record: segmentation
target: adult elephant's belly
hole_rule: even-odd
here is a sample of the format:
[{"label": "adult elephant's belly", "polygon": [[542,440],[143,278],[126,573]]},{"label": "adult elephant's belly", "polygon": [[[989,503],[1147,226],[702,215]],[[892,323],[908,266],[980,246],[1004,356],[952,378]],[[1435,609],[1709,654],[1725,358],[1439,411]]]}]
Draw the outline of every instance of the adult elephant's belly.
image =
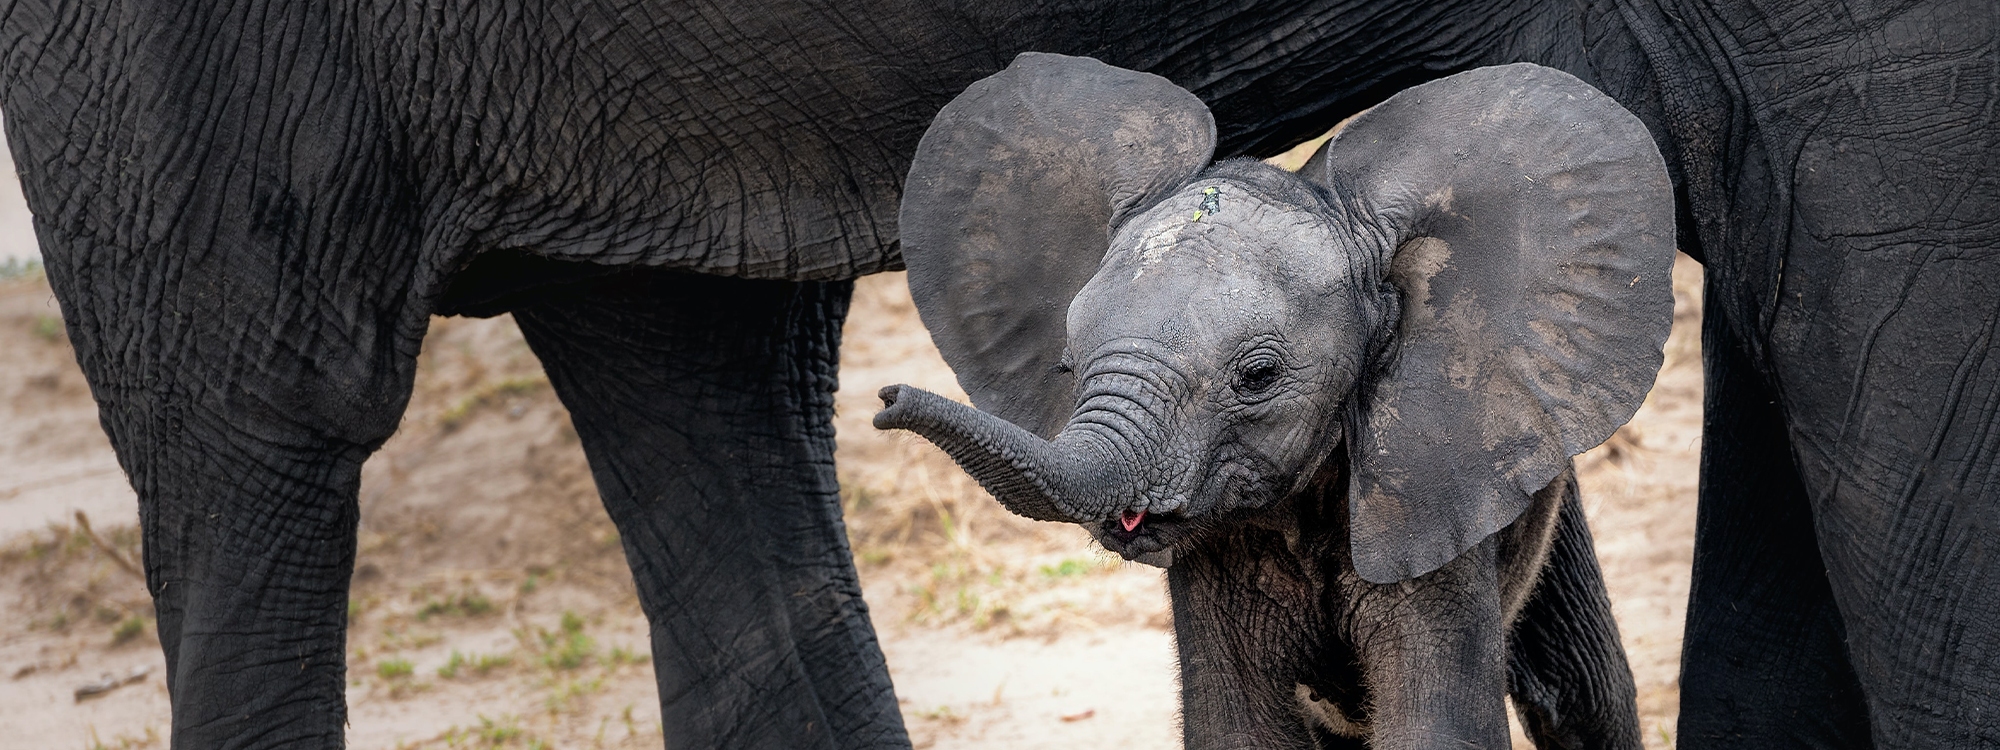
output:
[{"label": "adult elephant's belly", "polygon": [[[964,48],[917,42],[952,26],[919,10],[898,11],[896,23],[870,34],[847,33],[847,17],[874,17],[861,8],[773,2],[753,14],[723,8],[573,5],[552,6],[534,23],[521,23],[514,5],[475,4],[441,17],[417,8],[384,12],[411,14],[382,32],[392,37],[373,46],[399,52],[385,60],[380,96],[409,138],[410,162],[427,210],[426,243],[447,272],[487,279],[515,275],[520,256],[616,266],[644,266],[742,278],[829,282],[898,268],[895,224],[903,172],[928,119],[952,93],[1006,60],[940,66],[934,57],[965,55]],[[467,286],[454,282],[454,297],[466,297]]]},{"label": "adult elephant's belly", "polygon": [[433,311],[442,314],[487,315],[501,313],[537,290],[634,266],[741,278],[810,281],[842,280],[903,267],[896,243],[894,214],[900,195],[894,160],[877,159],[870,169],[838,175],[836,165],[778,162],[775,170],[789,176],[780,180],[771,170],[677,164],[646,164],[642,174],[632,164],[603,175],[578,175],[579,185],[555,182],[504,183],[465,192],[444,215],[469,218],[434,234],[431,248],[452,271]]},{"label": "adult elephant's belly", "polygon": [[800,148],[804,139],[781,143],[749,138],[712,142],[712,135],[699,135],[670,149],[640,150],[618,161],[595,149],[552,145],[527,151],[568,153],[562,157],[533,156],[526,166],[499,166],[495,175],[452,192],[426,238],[426,254],[445,270],[431,310],[435,314],[488,316],[505,312],[561,286],[626,269],[645,268],[748,279],[833,282],[903,268],[895,222],[907,156],[897,157],[868,145],[848,144],[853,152],[831,155],[813,148],[785,154],[783,148]]},{"label": "adult elephant's belly", "polygon": [[[436,248],[451,271],[431,308],[434,314],[488,316],[505,312],[561,286],[626,269],[643,267],[740,278],[809,281],[843,280],[903,268],[895,233],[895,208],[900,195],[895,182],[878,181],[864,189],[849,179],[846,193],[831,185],[718,185],[714,189],[578,209],[548,194],[518,194],[499,205],[485,205],[475,213],[513,218],[468,230],[457,248]],[[739,174],[738,180],[756,184],[760,180]]]}]

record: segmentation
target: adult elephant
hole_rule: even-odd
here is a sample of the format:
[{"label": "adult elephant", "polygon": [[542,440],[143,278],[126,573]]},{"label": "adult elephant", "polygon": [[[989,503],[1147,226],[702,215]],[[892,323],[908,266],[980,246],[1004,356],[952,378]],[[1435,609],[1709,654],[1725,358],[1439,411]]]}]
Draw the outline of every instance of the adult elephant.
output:
[{"label": "adult elephant", "polygon": [[575,421],[650,616],[668,744],[679,746],[895,746],[907,742],[843,538],[831,461],[830,391],[849,278],[898,267],[895,220],[901,177],[923,128],[950,97],[1028,49],[1085,56],[1165,76],[1204,99],[1218,119],[1218,155],[1273,153],[1408,85],[1481,65],[1529,60],[1577,74],[1640,114],[1661,143],[1684,205],[1681,245],[1708,265],[1708,420],[1694,590],[1684,664],[1683,746],[1970,746],[2000,743],[2000,455],[2000,358],[1988,357],[2000,319],[2000,24],[1989,0],[1871,4],[1570,0],[1406,2],[899,2],[738,4],[20,0],[4,7],[0,105],[71,337],[140,506],[179,748],[340,745],[344,622],[360,464],[397,426],[428,315],[514,312]]}]

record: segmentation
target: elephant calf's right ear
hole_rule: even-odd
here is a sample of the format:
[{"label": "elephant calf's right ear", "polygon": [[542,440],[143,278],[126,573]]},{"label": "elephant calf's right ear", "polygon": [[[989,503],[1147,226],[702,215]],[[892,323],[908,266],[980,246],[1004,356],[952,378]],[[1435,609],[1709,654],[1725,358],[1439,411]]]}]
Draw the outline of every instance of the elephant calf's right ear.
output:
[{"label": "elephant calf's right ear", "polygon": [[1060,428],[1074,406],[1075,377],[1059,368],[1070,300],[1098,269],[1115,225],[1192,179],[1210,160],[1216,139],[1213,118],[1198,98],[1161,77],[1113,67],[1089,58],[1026,52],[1004,70],[973,84],[939,113],[921,141],[908,174],[899,221],[902,249],[914,302],[941,353],[976,406],[1048,439]]}]

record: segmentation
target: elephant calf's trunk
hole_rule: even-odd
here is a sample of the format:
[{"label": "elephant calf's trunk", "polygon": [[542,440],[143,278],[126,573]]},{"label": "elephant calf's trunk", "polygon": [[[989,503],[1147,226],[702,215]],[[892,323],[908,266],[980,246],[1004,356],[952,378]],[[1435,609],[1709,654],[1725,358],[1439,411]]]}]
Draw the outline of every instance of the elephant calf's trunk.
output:
[{"label": "elephant calf's trunk", "polygon": [[1064,433],[1053,444],[1003,419],[908,385],[884,387],[879,393],[886,407],[872,421],[877,429],[905,429],[917,433],[938,446],[1013,513],[1038,520],[1086,523],[1106,518],[1116,510],[1117,489],[1128,485],[1125,475],[1106,462],[1072,433]]}]

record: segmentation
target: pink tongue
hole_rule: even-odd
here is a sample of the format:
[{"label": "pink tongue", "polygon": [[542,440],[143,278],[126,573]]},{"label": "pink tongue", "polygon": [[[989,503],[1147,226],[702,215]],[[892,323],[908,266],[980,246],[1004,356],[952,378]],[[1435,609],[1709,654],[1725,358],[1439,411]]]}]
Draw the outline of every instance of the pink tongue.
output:
[{"label": "pink tongue", "polygon": [[1145,511],[1139,511],[1135,512],[1129,510],[1123,512],[1121,516],[1121,522],[1125,531],[1130,532],[1134,530],[1143,520],[1145,516]]}]

